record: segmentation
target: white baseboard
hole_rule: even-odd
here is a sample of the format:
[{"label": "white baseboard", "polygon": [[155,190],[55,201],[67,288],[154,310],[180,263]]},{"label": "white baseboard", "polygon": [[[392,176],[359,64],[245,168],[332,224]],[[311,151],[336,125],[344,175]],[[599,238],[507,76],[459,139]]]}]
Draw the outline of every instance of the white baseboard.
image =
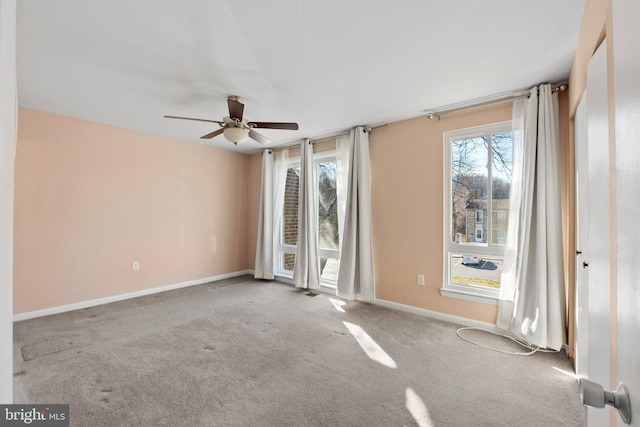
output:
[{"label": "white baseboard", "polygon": [[193,286],[249,274],[253,275],[253,270],[244,270],[235,272],[214,276],[168,285],[146,289],[138,291],[85,301],[28,312],[17,314],[13,316],[13,321],[19,321],[86,308],[90,307],[119,301],[162,292]]},{"label": "white baseboard", "polygon": [[495,324],[475,320],[467,318],[439,312],[417,307],[394,302],[380,299],[376,299],[375,304],[388,308],[423,316],[469,327],[476,327],[486,329],[494,332],[505,333],[505,331],[497,328]]}]

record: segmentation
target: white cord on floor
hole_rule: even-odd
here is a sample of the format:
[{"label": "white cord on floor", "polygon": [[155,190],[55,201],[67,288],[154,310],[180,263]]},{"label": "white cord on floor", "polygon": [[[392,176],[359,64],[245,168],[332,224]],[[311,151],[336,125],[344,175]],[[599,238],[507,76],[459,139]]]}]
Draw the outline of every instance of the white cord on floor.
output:
[{"label": "white cord on floor", "polygon": [[[505,334],[501,334],[487,329],[476,327],[464,327],[458,329],[456,332],[457,336],[463,340],[480,347],[505,354],[511,355],[526,356],[532,355],[537,352],[553,353],[557,353],[557,350],[542,349],[539,347],[531,345],[522,340],[513,337]],[[527,352],[514,352],[502,350],[487,346],[476,342],[462,336],[460,332],[465,330],[476,330],[486,332],[491,334],[509,339],[530,351]]]}]

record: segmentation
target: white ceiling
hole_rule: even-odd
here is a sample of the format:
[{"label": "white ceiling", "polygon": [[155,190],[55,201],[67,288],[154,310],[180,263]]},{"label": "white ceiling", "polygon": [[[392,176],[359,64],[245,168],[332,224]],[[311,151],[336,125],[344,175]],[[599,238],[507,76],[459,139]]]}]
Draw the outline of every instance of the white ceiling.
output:
[{"label": "white ceiling", "polygon": [[19,0],[18,5],[18,85],[20,106],[56,113],[248,153],[260,151],[263,147],[251,139],[236,148],[221,136],[205,142],[198,137],[217,129],[217,124],[165,119],[163,114],[221,120],[227,113],[226,97],[236,94],[245,98],[245,116],[254,121],[296,121],[300,131],[260,130],[277,145],[305,137],[318,137],[359,125],[370,125],[423,115],[428,109],[567,79],[585,0],[471,0],[396,0],[392,1],[340,0],[101,0]]}]

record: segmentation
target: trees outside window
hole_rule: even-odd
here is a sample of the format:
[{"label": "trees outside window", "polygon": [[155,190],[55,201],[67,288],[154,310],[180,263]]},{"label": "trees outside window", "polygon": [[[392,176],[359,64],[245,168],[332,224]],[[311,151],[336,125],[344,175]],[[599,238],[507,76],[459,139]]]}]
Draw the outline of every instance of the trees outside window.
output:
[{"label": "trees outside window", "polygon": [[318,178],[318,251],[320,259],[320,268],[321,282],[332,286],[336,285],[340,259],[339,244],[338,217],[337,176],[337,162],[334,154],[329,157],[323,157],[316,161],[317,174]]}]

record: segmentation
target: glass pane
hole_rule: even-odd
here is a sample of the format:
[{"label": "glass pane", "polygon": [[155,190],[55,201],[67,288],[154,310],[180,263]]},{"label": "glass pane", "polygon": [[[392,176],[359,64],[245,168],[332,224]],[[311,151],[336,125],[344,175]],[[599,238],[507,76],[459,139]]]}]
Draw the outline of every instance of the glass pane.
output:
[{"label": "glass pane", "polygon": [[320,268],[321,280],[333,282],[337,282],[338,274],[339,270],[340,260],[331,258],[320,258]]},{"label": "glass pane", "polygon": [[490,256],[450,254],[450,283],[480,286],[492,288],[500,288],[500,282],[503,262],[501,258]]},{"label": "glass pane", "polygon": [[339,250],[338,224],[337,207],[336,176],[336,161],[319,162],[317,167],[318,177],[318,247],[322,249]]},{"label": "glass pane", "polygon": [[290,271],[293,272],[295,261],[295,253],[287,253],[283,252],[282,255],[282,270]]},{"label": "glass pane", "polygon": [[506,244],[506,232],[508,220],[507,212],[508,210],[508,206],[506,210],[494,210],[492,213],[492,244],[497,244],[502,245]]},{"label": "glass pane", "polygon": [[511,131],[492,135],[491,154],[492,176],[492,238],[491,243],[504,245],[506,242],[506,231],[508,223],[510,188],[512,177],[512,156],[513,144]]},{"label": "glass pane", "polygon": [[288,168],[285,186],[284,207],[283,206],[282,226],[282,244],[296,245],[297,243],[298,219],[298,195],[300,176],[300,172],[299,168]]},{"label": "glass pane", "polygon": [[488,141],[486,137],[475,137],[451,142],[452,200],[452,231],[451,238],[456,242],[463,243],[467,242],[486,243],[487,226],[486,222],[488,203],[488,173],[487,169],[488,157]]}]

